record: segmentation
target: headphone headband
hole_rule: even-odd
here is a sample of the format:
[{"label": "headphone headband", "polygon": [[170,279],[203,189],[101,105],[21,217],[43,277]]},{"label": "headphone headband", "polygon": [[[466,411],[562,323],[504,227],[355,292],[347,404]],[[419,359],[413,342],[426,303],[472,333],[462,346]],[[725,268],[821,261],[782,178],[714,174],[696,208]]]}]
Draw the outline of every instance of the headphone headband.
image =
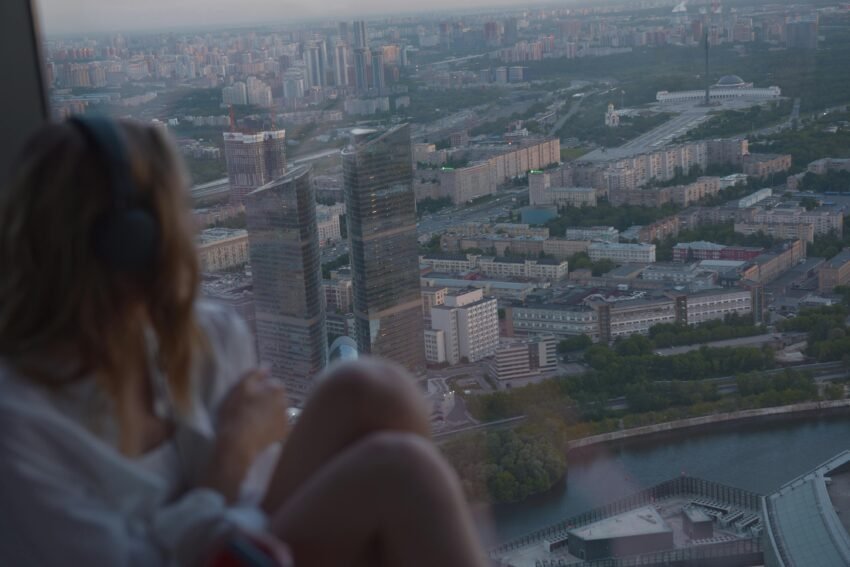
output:
[{"label": "headphone headband", "polygon": [[95,222],[92,233],[92,244],[96,254],[109,268],[120,272],[142,272],[152,267],[158,246],[159,234],[158,222],[150,210],[138,204],[139,192],[133,180],[124,135],[113,120],[103,117],[73,117],[69,121],[84,137],[88,146],[100,156],[109,180],[109,207]]}]

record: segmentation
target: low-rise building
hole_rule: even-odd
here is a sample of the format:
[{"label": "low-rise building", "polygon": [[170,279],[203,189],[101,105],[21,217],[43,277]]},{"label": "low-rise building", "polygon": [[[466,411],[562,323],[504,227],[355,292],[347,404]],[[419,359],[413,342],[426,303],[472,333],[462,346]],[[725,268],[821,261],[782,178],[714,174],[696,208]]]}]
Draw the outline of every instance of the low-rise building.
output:
[{"label": "low-rise building", "polygon": [[734,224],[734,232],[742,234],[749,235],[761,233],[775,238],[784,240],[795,239],[801,239],[810,243],[814,242],[815,229],[813,223],[766,223],[740,222]]},{"label": "low-rise building", "polygon": [[641,279],[649,281],[655,281],[668,282],[677,285],[687,284],[695,280],[702,272],[698,264],[694,263],[663,263],[651,264],[641,271]]},{"label": "low-rise building", "polygon": [[624,188],[610,188],[609,201],[616,206],[623,206],[628,205],[635,206],[652,207],[657,208],[672,201],[673,188],[669,187],[653,188],[642,188],[628,187]]},{"label": "low-rise building", "polygon": [[490,164],[487,162],[483,162],[460,168],[444,167],[439,170],[438,175],[441,195],[450,198],[454,204],[466,203],[480,197],[495,193],[498,185],[494,182]]},{"label": "low-rise building", "polygon": [[850,248],[845,248],[836,256],[826,262],[821,268],[818,274],[818,291],[822,293],[831,293],[835,287],[841,285],[850,285]]},{"label": "low-rise building", "polygon": [[565,279],[568,275],[568,262],[564,260],[557,260],[549,258],[530,259],[522,258],[505,258],[479,257],[477,266],[481,273],[493,277],[525,278],[530,279],[548,280],[552,281]]},{"label": "low-rise building", "polygon": [[752,247],[729,246],[703,241],[693,241],[695,242],[677,243],[673,248],[673,260],[677,262],[684,262],[708,260],[752,260],[764,252],[764,248]]},{"label": "low-rise building", "polygon": [[319,244],[323,247],[330,243],[336,242],[342,239],[340,219],[340,216],[345,213],[345,206],[341,202],[331,206],[320,204],[316,204],[316,214]]},{"label": "low-rise building", "polygon": [[597,241],[618,242],[619,238],[619,231],[615,228],[611,226],[593,226],[589,227],[567,227],[564,237],[568,240]]},{"label": "low-rise building", "polygon": [[510,321],[514,333],[520,335],[554,335],[560,338],[566,338],[579,335],[587,335],[594,341],[598,340],[598,319],[597,312],[589,306],[583,304],[573,305],[564,305],[544,303],[525,305],[506,306],[506,318]]},{"label": "low-rise building", "polygon": [[539,377],[542,373],[557,370],[557,340],[552,336],[540,336],[526,339],[502,339],[495,352],[490,365],[490,371],[493,377],[502,382],[512,380],[521,380]]},{"label": "low-rise building", "polygon": [[678,320],[677,315],[676,302],[668,297],[660,299],[636,299],[625,301],[595,301],[590,304],[596,309],[599,322],[599,340],[604,343],[608,343],[620,337],[627,337],[634,334],[648,334],[650,328],[656,324],[673,323]]},{"label": "low-rise building", "polygon": [[420,257],[420,265],[426,266],[437,272],[446,273],[462,273],[473,271],[492,277],[517,278],[548,280],[559,280],[568,277],[568,262],[549,258],[501,258],[471,254],[465,255],[426,255]]},{"label": "low-rise building", "polygon": [[684,207],[691,205],[705,198],[713,196],[718,194],[722,188],[720,177],[700,177],[696,181],[689,184],[672,187],[670,195],[672,202]]},{"label": "low-rise building", "polygon": [[205,272],[217,272],[241,266],[249,261],[249,238],[247,230],[243,229],[215,228],[211,228],[201,231],[198,240],[198,250],[201,270]]},{"label": "low-rise building", "polygon": [[441,248],[444,252],[455,253],[476,249],[495,256],[523,256],[536,258],[543,254],[559,260],[565,260],[579,252],[584,252],[588,249],[589,241],[573,241],[556,238],[547,238],[539,236],[511,236],[507,234],[490,233],[465,236],[456,232],[442,234],[440,238]]},{"label": "low-rise building", "polygon": [[325,295],[327,313],[340,313],[344,314],[352,311],[353,299],[353,287],[351,275],[349,270],[338,270],[331,272],[331,278],[323,281],[323,287]]},{"label": "low-rise building", "polygon": [[763,188],[752,193],[735,201],[737,208],[743,209],[751,207],[764,200],[772,196],[773,192],[771,188]]},{"label": "low-rise building", "polygon": [[632,244],[601,242],[593,242],[588,247],[587,251],[591,260],[596,261],[605,259],[621,263],[627,263],[638,262],[651,263],[656,261],[656,246],[653,244]]},{"label": "low-rise building", "polygon": [[806,243],[802,239],[783,243],[753,259],[749,266],[744,269],[741,274],[743,279],[751,280],[758,283],[767,284],[806,258]]},{"label": "low-rise building", "polygon": [[205,208],[197,208],[193,210],[193,215],[197,228],[202,229],[210,227],[216,223],[234,218],[244,214],[245,210],[243,203],[227,203]]},{"label": "low-rise building", "polygon": [[657,240],[663,240],[669,237],[675,237],[679,232],[680,225],[678,216],[671,216],[652,223],[648,225],[631,227],[620,235],[625,240],[636,240],[641,243],[650,243]]},{"label": "low-rise building", "polygon": [[813,225],[815,235],[824,235],[832,232],[841,237],[843,233],[843,223],[844,215],[842,210],[834,207],[824,206],[808,211],[804,207],[794,206],[782,206],[767,210],[757,210],[753,216],[752,222],[762,224],[794,224],[809,223]]},{"label": "low-rise building", "polygon": [[750,177],[762,178],[789,170],[792,164],[792,158],[790,154],[763,154],[751,153],[744,157],[743,162],[743,173]]},{"label": "low-rise building", "polygon": [[679,317],[690,325],[696,325],[713,320],[723,319],[730,315],[750,315],[752,311],[752,293],[747,290],[709,290],[686,296],[686,313],[684,317]]}]

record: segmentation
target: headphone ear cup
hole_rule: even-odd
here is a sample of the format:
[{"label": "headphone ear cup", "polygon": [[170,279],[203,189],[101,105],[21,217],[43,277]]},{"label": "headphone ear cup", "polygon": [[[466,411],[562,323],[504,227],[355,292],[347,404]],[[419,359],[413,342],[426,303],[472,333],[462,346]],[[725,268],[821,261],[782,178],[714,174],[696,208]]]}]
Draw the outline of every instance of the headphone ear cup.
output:
[{"label": "headphone ear cup", "polygon": [[95,224],[93,236],[95,251],[99,258],[114,270],[124,272],[138,272],[151,268],[156,254],[159,230],[158,224],[151,214],[141,209],[129,209],[129,210],[110,213]]}]

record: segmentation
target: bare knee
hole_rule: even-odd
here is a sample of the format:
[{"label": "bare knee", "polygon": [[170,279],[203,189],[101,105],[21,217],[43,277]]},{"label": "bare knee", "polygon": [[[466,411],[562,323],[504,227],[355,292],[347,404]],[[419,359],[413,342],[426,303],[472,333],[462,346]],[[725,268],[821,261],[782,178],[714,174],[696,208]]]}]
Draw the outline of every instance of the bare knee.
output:
[{"label": "bare knee", "polygon": [[[385,423],[391,430],[393,425],[398,419],[409,426],[402,429],[427,427],[428,415],[425,402],[415,383],[415,379],[404,369],[396,364],[378,359],[367,358],[339,365],[331,369],[321,380],[315,395],[316,402],[338,408],[347,413],[354,413],[358,419],[378,424]],[[385,428],[378,425],[377,429]]]},{"label": "bare knee", "polygon": [[425,492],[428,497],[443,498],[447,497],[462,499],[462,494],[456,475],[435,446],[428,440],[418,435],[402,432],[387,431],[369,434],[351,448],[374,472],[374,479],[383,492],[391,494],[407,499],[420,499]]}]

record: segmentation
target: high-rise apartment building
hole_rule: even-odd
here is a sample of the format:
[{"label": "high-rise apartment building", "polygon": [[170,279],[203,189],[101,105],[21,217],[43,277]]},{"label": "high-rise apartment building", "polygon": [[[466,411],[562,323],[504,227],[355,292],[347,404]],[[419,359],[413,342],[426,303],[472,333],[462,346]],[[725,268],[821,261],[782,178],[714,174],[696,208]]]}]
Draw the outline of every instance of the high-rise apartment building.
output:
[{"label": "high-rise apartment building", "polygon": [[518,22],[516,18],[511,17],[504,21],[504,28],[503,41],[505,45],[510,46],[515,44],[518,40]]},{"label": "high-rise apartment building", "polygon": [[328,347],[326,333],[319,243],[316,218],[316,196],[310,168],[301,166],[250,193],[245,199],[252,271],[259,353],[262,361],[271,365],[271,375],[285,383],[290,397],[301,402],[309,391],[315,376],[326,364]]},{"label": "high-rise apartment building", "polygon": [[353,28],[354,48],[366,48],[368,45],[368,39],[365,21],[355,21],[353,24]]},{"label": "high-rise apartment building", "polygon": [[336,44],[334,52],[334,79],[336,86],[344,86],[348,85],[348,46],[342,42]]},{"label": "high-rise apartment building", "polygon": [[371,61],[371,52],[365,48],[355,48],[354,53],[354,63],[355,85],[358,91],[362,92],[368,90],[370,81],[369,73],[369,69]]},{"label": "high-rise apartment building", "polygon": [[356,319],[359,351],[392,359],[417,373],[423,370],[425,364],[417,237],[410,126],[404,123],[385,131],[358,129],[353,131],[351,143],[342,151],[345,198],[354,292],[354,311]]},{"label": "high-rise apartment building", "polygon": [[351,43],[351,33],[349,23],[345,21],[338,23],[338,35],[341,42],[347,43]]},{"label": "high-rise apartment building", "polygon": [[223,133],[225,153],[230,189],[231,201],[242,202],[247,194],[267,183],[284,175],[286,169],[285,140],[285,130],[259,132],[255,134],[246,134],[234,132]]},{"label": "high-rise apartment building", "polygon": [[377,49],[372,52],[371,66],[372,82],[372,88],[382,92],[386,87],[386,83],[384,65],[384,59],[383,50]]},{"label": "high-rise apartment building", "polygon": [[323,57],[322,46],[323,42],[313,41],[308,44],[305,56],[307,67],[308,81],[311,87],[325,87],[325,58]]},{"label": "high-rise apartment building", "polygon": [[819,27],[817,17],[815,16],[796,21],[789,21],[785,27],[785,32],[786,46],[790,49],[801,49],[816,50],[818,47],[818,39]]}]

